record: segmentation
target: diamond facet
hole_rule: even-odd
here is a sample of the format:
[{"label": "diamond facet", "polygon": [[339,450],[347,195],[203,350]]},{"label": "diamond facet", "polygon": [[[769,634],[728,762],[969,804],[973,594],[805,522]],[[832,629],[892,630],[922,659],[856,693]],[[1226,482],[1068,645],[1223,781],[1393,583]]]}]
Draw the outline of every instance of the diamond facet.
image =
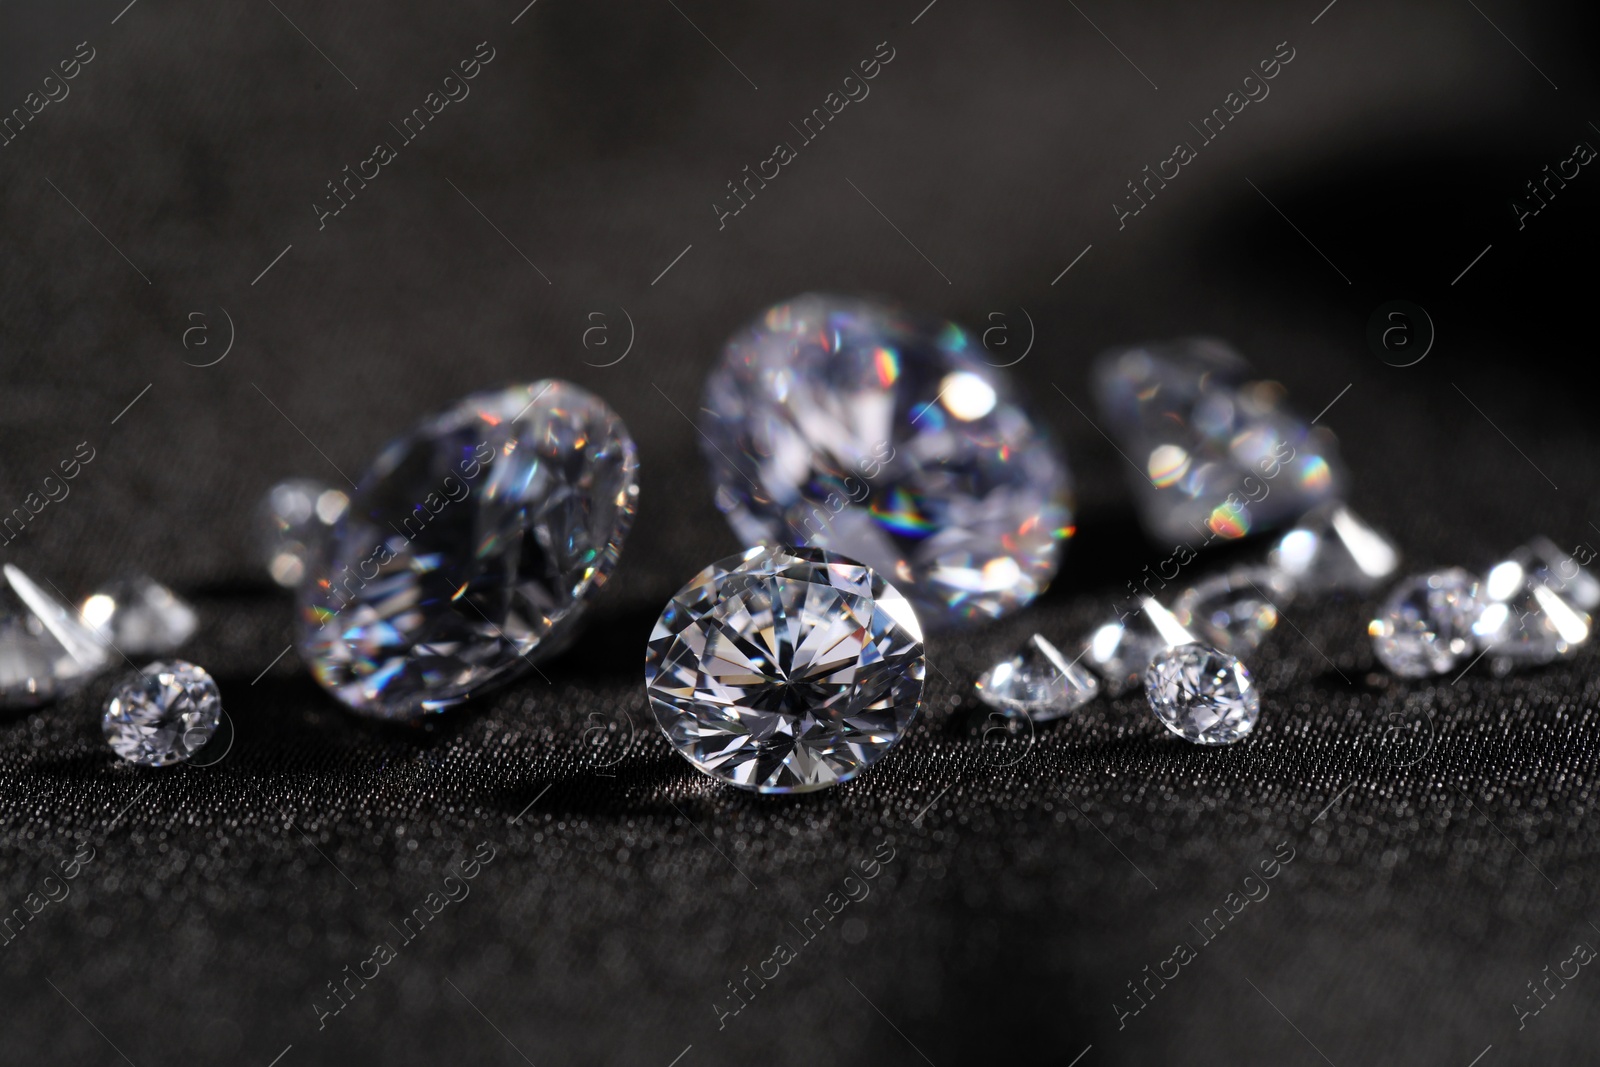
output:
[{"label": "diamond facet", "polygon": [[1168,729],[1192,743],[1212,745],[1232,744],[1252,731],[1259,716],[1260,696],[1248,670],[1236,657],[1200,644],[1187,644],[1164,649],[1152,660],[1145,674],[1145,689],[1151,708]]},{"label": "diamond facet", "polygon": [[0,707],[35,707],[78,690],[108,666],[108,653],[102,641],[81,621],[77,613],[35,583],[16,566],[8,563],[3,568],[5,581],[0,584]]},{"label": "diamond facet", "polygon": [[1112,434],[1141,466],[1140,477],[1132,480],[1147,531],[1163,540],[1189,541],[1200,529],[1230,540],[1289,521],[1318,504],[1338,497],[1344,479],[1331,434],[1308,426],[1282,406],[1283,388],[1275,382],[1249,380],[1249,366],[1232,348],[1215,340],[1193,339],[1107,351],[1096,361],[1096,394]]},{"label": "diamond facet", "polygon": [[116,580],[98,589],[82,603],[79,614],[82,620],[115,649],[126,655],[165,655],[177,651],[194,633],[199,624],[195,610],[164,586],[145,575],[133,575]]},{"label": "diamond facet", "polygon": [[1461,568],[1451,568],[1406,578],[1395,587],[1368,628],[1376,655],[1397,676],[1416,678],[1447,673],[1464,662],[1475,652],[1473,629],[1485,604],[1478,578]]},{"label": "diamond facet", "polygon": [[141,766],[160,767],[186,761],[208,742],[219,725],[222,708],[218,687],[205,669],[180,659],[153,663],[122,680],[112,692],[101,723],[107,740],[119,757]]},{"label": "diamond facet", "polygon": [[1169,646],[1192,643],[1195,639],[1172,614],[1155,599],[1143,598],[1140,610],[1104,624],[1095,630],[1084,643],[1083,662],[1090,664],[1105,682],[1108,695],[1116,697],[1143,684],[1145,670],[1157,653]]},{"label": "diamond facet", "polygon": [[619,417],[596,396],[569,383],[553,379],[467,397],[390,444],[364,475],[346,513],[300,587],[302,626],[299,650],[320,683],[353,710],[376,717],[401,720],[448,707],[518,675],[574,637],[578,616],[613,568],[634,514],[637,495],[636,449]]},{"label": "diamond facet", "polygon": [[670,600],[650,637],[646,660],[646,687],[657,722],[675,748],[704,774],[763,793],[805,792],[844,782],[877,761],[907,731],[920,706],[925,666],[921,629],[909,601],[872,569],[832,552],[811,548],[754,548],[706,567]]},{"label": "diamond facet", "polygon": [[1006,377],[983,360],[981,347],[960,327],[917,319],[889,306],[825,296],[807,296],[773,307],[728,344],[721,362],[707,380],[701,425],[719,506],[745,544],[806,544],[843,553],[898,581],[931,626],[992,619],[1025,605],[1046,587],[1058,568],[1063,542],[1073,532],[1068,470],[1052,442],[1013,399]]},{"label": "diamond facet", "polygon": [[1205,579],[1182,593],[1174,604],[1173,612],[1180,623],[1201,639],[1230,654],[1244,656],[1254,652],[1279,623],[1279,606],[1286,602],[1291,592],[1290,585],[1281,573],[1266,567],[1238,567]]},{"label": "diamond facet", "polygon": [[1269,554],[1269,565],[1289,579],[1298,592],[1325,593],[1346,590],[1360,592],[1370,590],[1392,575],[1399,565],[1399,550],[1382,534],[1365,523],[1344,505],[1338,502],[1316,508],[1301,518],[1295,527],[1281,537]]},{"label": "diamond facet", "polygon": [[308,562],[322,550],[349,504],[349,498],[344,492],[312,479],[294,478],[275,484],[262,500],[258,515],[263,561],[276,584],[290,588],[297,587],[305,575]]},{"label": "diamond facet", "polygon": [[1034,634],[1016,656],[995,664],[974,683],[980,699],[990,706],[1004,711],[1025,714],[1037,721],[1046,721],[1060,717],[1085,705],[1098,694],[1099,683],[1088,670],[1064,657],[1058,649],[1040,634]]}]

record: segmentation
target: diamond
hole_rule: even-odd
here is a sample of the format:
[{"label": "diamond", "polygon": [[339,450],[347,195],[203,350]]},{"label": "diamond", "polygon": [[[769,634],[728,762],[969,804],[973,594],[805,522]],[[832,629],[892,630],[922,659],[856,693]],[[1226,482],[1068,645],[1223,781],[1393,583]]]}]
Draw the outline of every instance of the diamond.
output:
[{"label": "diamond", "polygon": [[194,633],[198,626],[198,617],[194,609],[161,584],[144,575],[133,575],[116,580],[101,588],[84,600],[79,611],[81,619],[116,650],[126,655],[165,655],[177,651]]},{"label": "diamond", "polygon": [[1086,704],[1098,694],[1099,683],[1089,671],[1064,657],[1058,649],[1040,634],[1033,634],[1018,655],[996,664],[983,674],[974,685],[980,699],[990,706],[1004,711],[1025,714],[1037,721],[1046,721],[1063,716]]},{"label": "diamond", "polygon": [[1145,688],[1151,709],[1170,731],[1193,743],[1213,745],[1234,744],[1252,731],[1259,716],[1260,696],[1248,670],[1236,657],[1198,643],[1171,647],[1157,654],[1145,673]]},{"label": "diamond", "polygon": [[363,477],[345,514],[301,586],[301,654],[322,686],[354,710],[378,718],[405,719],[448,707],[517,676],[573,639],[580,614],[614,567],[636,508],[636,449],[620,418],[596,396],[569,383],[552,379],[467,397],[388,445]]},{"label": "diamond", "polygon": [[70,608],[32,581],[23,571],[8,562],[3,569],[5,583],[0,585],[0,707],[35,707],[78,690],[107,667],[108,654],[103,644]]},{"label": "diamond", "polygon": [[1492,672],[1503,676],[1516,666],[1545,664],[1571,655],[1587,640],[1591,629],[1590,616],[1570,603],[1549,586],[1540,572],[1530,570],[1515,556],[1490,568],[1483,586],[1485,601],[1472,629],[1479,647],[1488,652]]},{"label": "diamond", "polygon": [[1064,542],[1073,532],[1068,470],[1057,449],[1014,399],[1006,376],[982,360],[983,349],[961,327],[917,319],[891,306],[813,294],[774,307],[728,343],[721,362],[707,380],[701,426],[718,505],[746,545],[805,544],[847,554],[900,584],[930,626],[956,625],[999,617],[1032,601],[1056,574]]},{"label": "diamond", "polygon": [[1140,611],[1122,615],[1096,629],[1085,642],[1083,660],[1090,664],[1105,682],[1108,695],[1116,697],[1141,685],[1146,668],[1158,652],[1172,645],[1194,643],[1194,638],[1162,604],[1149,597],[1142,599]]},{"label": "diamond", "polygon": [[1288,580],[1279,572],[1267,567],[1238,567],[1203,580],[1181,594],[1174,604],[1173,613],[1180,624],[1222,651],[1241,656],[1254,652],[1279,623],[1279,606],[1289,598],[1291,590]]},{"label": "diamond", "polygon": [[213,679],[202,667],[180,660],[152,663],[121,681],[112,692],[101,723],[109,746],[123,759],[142,766],[160,767],[186,761],[209,741],[219,725],[222,708],[219,691]]},{"label": "diamond", "polygon": [[[1600,581],[1572,556],[1562,550],[1548,538],[1539,536],[1515,551],[1510,557],[1517,562],[1536,580],[1547,586],[1567,602],[1581,611],[1591,612],[1600,607]],[[1588,558],[1593,559],[1593,550],[1587,550]]]},{"label": "diamond", "polygon": [[1473,628],[1485,604],[1478,578],[1461,568],[1451,568],[1406,578],[1395,587],[1368,628],[1376,655],[1392,673],[1404,677],[1418,678],[1451,671],[1474,651]]},{"label": "diamond", "polygon": [[1275,382],[1249,380],[1249,366],[1232,348],[1216,340],[1193,339],[1110,351],[1097,358],[1094,375],[1098,400],[1111,431],[1139,467],[1139,476],[1132,481],[1147,531],[1163,539],[1237,538],[1290,521],[1317,504],[1339,497],[1344,478],[1331,433],[1305,424],[1282,406],[1283,388]]},{"label": "diamond", "polygon": [[763,793],[806,792],[845,782],[881,758],[906,732],[919,710],[925,667],[921,629],[910,602],[871,568],[820,548],[756,548],[706,567],[671,599],[650,636],[646,660],[646,687],[657,722],[673,746],[700,771],[726,782]]},{"label": "diamond", "polygon": [[307,564],[326,544],[336,524],[348,507],[349,499],[345,493],[312,479],[298,478],[283,481],[272,487],[264,497],[258,511],[262,558],[275,583],[288,588],[296,588],[305,575]]},{"label": "diamond", "polygon": [[1399,550],[1382,534],[1364,522],[1344,505],[1336,502],[1313,509],[1280,538],[1269,554],[1269,564],[1291,580],[1297,592],[1325,593],[1345,590],[1363,592],[1370,590],[1392,575],[1399,565]]}]

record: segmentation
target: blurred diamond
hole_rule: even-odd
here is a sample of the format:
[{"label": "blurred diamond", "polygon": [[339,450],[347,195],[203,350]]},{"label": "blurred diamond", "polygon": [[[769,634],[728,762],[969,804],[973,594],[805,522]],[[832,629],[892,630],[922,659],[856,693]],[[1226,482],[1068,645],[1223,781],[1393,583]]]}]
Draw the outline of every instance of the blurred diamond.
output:
[{"label": "blurred diamond", "polygon": [[1097,628],[1085,642],[1082,660],[1092,666],[1105,682],[1107,693],[1114,698],[1143,684],[1144,672],[1156,654],[1166,647],[1194,642],[1194,636],[1158,601],[1147,597],[1141,601],[1141,610],[1120,617]]},{"label": "blurred diamond", "polygon": [[1287,601],[1291,593],[1290,583],[1283,574],[1270,567],[1237,567],[1203,580],[1179,595],[1172,612],[1181,625],[1209,644],[1233,655],[1246,656],[1256,650],[1279,623],[1279,606]]},{"label": "blurred diamond", "polygon": [[144,575],[134,575],[115,580],[84,599],[79,612],[82,621],[123,655],[165,655],[176,651],[193,635],[198,625],[198,617],[194,609],[161,584]]},{"label": "blurred diamond", "polygon": [[980,699],[989,706],[1005,711],[1026,714],[1038,722],[1054,719],[1080,708],[1095,697],[1100,685],[1091,673],[1076,663],[1066,659],[1057,648],[1041,635],[1033,634],[1017,656],[995,664],[974,683]]},{"label": "blurred diamond", "polygon": [[1289,579],[1297,592],[1322,593],[1347,590],[1361,592],[1374,588],[1394,573],[1399,563],[1399,551],[1384,535],[1365,523],[1343,504],[1336,502],[1313,509],[1279,539],[1269,554],[1269,564]]},{"label": "blurred diamond", "polygon": [[18,568],[8,562],[3,569],[5,582],[0,584],[0,707],[34,707],[76,691],[101,672],[108,663],[108,651],[95,633],[80,620],[76,612],[36,584]]},{"label": "blurred diamond", "polygon": [[1591,612],[1600,607],[1600,581],[1572,556],[1562,550],[1550,539],[1541,536],[1535,538],[1512,553],[1511,559],[1519,563],[1532,578],[1547,586],[1574,607],[1585,612]]},{"label": "blurred diamond", "polygon": [[1133,485],[1147,532],[1163,540],[1234,539],[1293,520],[1311,508],[1339,497],[1344,477],[1331,433],[1307,425],[1282,405],[1284,389],[1275,382],[1250,380],[1250,367],[1231,347],[1211,339],[1190,339],[1110,351],[1098,358],[1094,372],[1096,395],[1112,434],[1141,470]]},{"label": "blurred diamond", "polygon": [[345,493],[313,479],[297,478],[283,481],[272,487],[263,499],[258,516],[263,560],[274,581],[284,587],[295,588],[305,576],[308,561],[326,545],[334,527],[348,507],[349,499]]},{"label": "blurred diamond", "polygon": [[1478,578],[1461,568],[1450,568],[1407,578],[1397,585],[1367,628],[1376,654],[1389,670],[1402,677],[1417,678],[1446,673],[1465,663],[1476,650],[1473,630],[1486,603]]},{"label": "blurred diamond", "polygon": [[1067,466],[1047,433],[1033,422],[1013,394],[1007,376],[989,365],[972,337],[954,324],[920,320],[890,306],[814,294],[775,306],[730,341],[706,385],[700,425],[718,505],[745,544],[806,544],[845,554],[898,583],[930,627],[994,619],[1027,604],[1049,584],[1073,528]]},{"label": "blurred diamond", "polygon": [[1492,671],[1501,676],[1518,666],[1543,664],[1571,655],[1589,638],[1591,617],[1563,598],[1536,572],[1529,571],[1515,557],[1491,567],[1483,586],[1486,601],[1472,629],[1479,647],[1487,651]]}]

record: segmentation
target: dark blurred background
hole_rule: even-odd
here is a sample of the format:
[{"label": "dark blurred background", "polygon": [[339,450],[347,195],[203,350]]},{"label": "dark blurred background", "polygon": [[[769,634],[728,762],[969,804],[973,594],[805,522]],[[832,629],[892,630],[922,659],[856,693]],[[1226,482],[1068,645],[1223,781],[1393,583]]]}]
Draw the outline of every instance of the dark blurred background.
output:
[{"label": "dark blurred background", "polygon": [[[1397,538],[1410,566],[1485,565],[1531,535],[1600,546],[1592,385],[1598,173],[1586,165],[1520,224],[1512,205],[1584,142],[1598,147],[1594,16],[1581,5],[1480,2],[996,3],[742,5],[705,0],[359,5],[97,1],[0,7],[0,116],[0,210],[0,510],[10,511],[85,440],[96,458],[0,555],[75,595],[126,569],[147,570],[197,603],[205,628],[187,655],[217,675],[238,737],[221,764],[152,776],[116,766],[97,731],[103,684],[54,708],[0,716],[0,907],[15,908],[84,840],[97,852],[70,890],[0,948],[0,1050],[16,1063],[923,1063],[1572,1063],[1590,1060],[1600,981],[1585,970],[1528,1017],[1529,983],[1599,938],[1594,655],[1511,678],[1401,685],[1375,669],[1359,598],[1305,608],[1254,666],[1267,694],[1261,728],[1237,748],[1204,752],[1166,735],[1132,695],[1044,728],[1017,762],[1000,768],[972,726],[971,679],[1033,630],[1066,644],[1090,630],[1139,569],[1171,551],[1140,536],[1119,457],[1088,421],[1088,360],[1107,345],[1198,332],[1230,338],[1310,416],[1339,433],[1358,511]],[[667,595],[736,543],[713,507],[689,414],[723,339],[767,304],[805,290],[876,293],[985,329],[998,363],[1033,345],[1013,372],[1067,449],[1079,489],[1079,531],[1053,590],[1021,616],[932,642],[927,716],[880,769],[827,795],[790,799],[737,796],[697,776],[650,727],[640,679],[644,637]],[[355,477],[387,437],[467,391],[551,375],[597,390],[624,416],[642,451],[642,511],[585,638],[537,676],[417,730],[375,729],[342,713],[289,652],[291,607],[258,565],[251,516],[265,489],[283,476]],[[484,840],[496,850],[472,888],[319,1031],[315,1001]],[[895,852],[871,892],[720,1030],[734,981],[885,841]],[[1283,874],[1137,1016],[1118,1018],[1138,980],[1282,841],[1295,851]],[[894,57],[815,142],[721,229],[714,205],[883,41]],[[315,205],[464,59],[493,50],[465,99],[453,103],[321,229]],[[1119,224],[1115,205],[1259,64],[1292,49],[1293,59],[1140,213]],[[1437,336],[1424,361],[1399,369],[1367,345],[1368,318],[1393,299],[1424,307]],[[1373,756],[1394,715],[1431,723],[1426,757],[1408,767]]]}]

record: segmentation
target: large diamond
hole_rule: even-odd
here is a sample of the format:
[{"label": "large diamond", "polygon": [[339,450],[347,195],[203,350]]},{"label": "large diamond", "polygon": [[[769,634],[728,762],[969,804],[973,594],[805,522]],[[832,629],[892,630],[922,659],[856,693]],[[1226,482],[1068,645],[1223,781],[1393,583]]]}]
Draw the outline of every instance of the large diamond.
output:
[{"label": "large diamond", "polygon": [[167,766],[187,760],[209,741],[219,725],[222,708],[218,688],[208,672],[199,666],[180,660],[153,663],[119,683],[111,694],[101,723],[109,745],[123,759],[145,766]]},{"label": "large diamond", "polygon": [[1145,689],[1151,708],[1168,729],[1192,743],[1215,745],[1235,743],[1253,730],[1259,716],[1260,695],[1246,667],[1233,656],[1197,643],[1168,648],[1157,654],[1145,673]]},{"label": "large diamond", "polygon": [[468,397],[387,446],[363,477],[349,508],[301,588],[302,618],[301,652],[321,684],[351,708],[379,718],[407,718],[448,707],[515,676],[571,639],[581,610],[611,572],[634,513],[637,495],[635,447],[619,417],[596,396],[567,382],[548,380]]},{"label": "large diamond", "polygon": [[1367,628],[1376,654],[1389,670],[1402,677],[1418,678],[1447,673],[1467,660],[1476,649],[1473,631],[1485,604],[1478,578],[1459,567],[1409,577],[1397,585]]},{"label": "large diamond", "polygon": [[1037,722],[1056,719],[1085,705],[1098,694],[1099,684],[1094,675],[1074,661],[1068,660],[1056,647],[1040,634],[1033,634],[1020,653],[991,667],[975,683],[974,687],[983,703],[1006,712],[1027,715]]},{"label": "large diamond", "polygon": [[972,337],[956,325],[922,321],[892,307],[831,297],[809,296],[775,306],[729,343],[719,366],[708,379],[701,424],[719,506],[745,544],[807,544],[847,554],[899,583],[932,626],[995,618],[1026,604],[1045,588],[1057,569],[1063,541],[1073,533],[1068,472],[1060,454],[1012,397],[1006,378],[982,360]]},{"label": "large diamond", "polygon": [[925,666],[921,629],[909,601],[873,570],[837,554],[813,548],[755,548],[707,567],[671,599],[650,637],[646,660],[646,687],[656,719],[672,744],[700,771],[730,783],[765,793],[807,792],[846,781],[882,757],[910,726],[920,706]]},{"label": "large diamond", "polygon": [[82,622],[77,613],[30,579],[24,572],[10,563],[3,565],[4,582],[0,582],[0,707],[34,707],[78,690],[106,667],[109,655],[102,641]]},{"label": "large diamond", "polygon": [[1141,470],[1132,481],[1147,531],[1162,539],[1187,542],[1237,538],[1290,521],[1317,504],[1338,498],[1344,480],[1331,433],[1309,426],[1283,407],[1284,388],[1272,381],[1249,380],[1249,365],[1227,345],[1210,339],[1189,340],[1110,351],[1098,358],[1095,371],[1097,397],[1111,431]]}]

